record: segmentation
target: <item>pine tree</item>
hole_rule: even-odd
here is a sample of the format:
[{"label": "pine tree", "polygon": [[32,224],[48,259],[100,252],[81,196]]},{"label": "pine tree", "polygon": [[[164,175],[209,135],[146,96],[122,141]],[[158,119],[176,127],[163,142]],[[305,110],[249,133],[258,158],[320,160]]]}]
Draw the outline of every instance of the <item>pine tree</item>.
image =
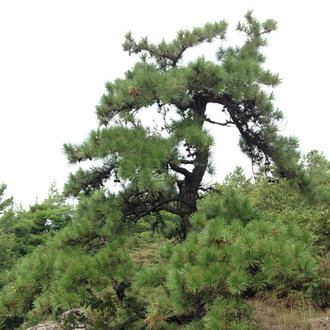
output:
[{"label": "pine tree", "polygon": [[[35,247],[45,242],[48,238],[72,221],[73,206],[67,204],[64,197],[57,191],[55,183],[50,187],[48,197],[41,203],[36,203],[32,205],[26,211],[21,207],[14,207],[13,198],[9,198],[0,204],[0,208],[7,206],[0,220],[0,232],[1,242],[0,263],[0,278],[4,269],[8,269],[21,257],[33,251]],[[0,279],[0,286],[3,284]],[[1,186],[4,190],[5,185]]]},{"label": "pine tree", "polygon": [[[13,202],[13,197],[12,197],[2,200],[6,190],[7,186],[6,184],[1,184],[0,187],[0,216],[6,208],[10,206],[12,206]],[[1,227],[0,229],[2,229]]]},{"label": "pine tree", "polygon": [[[190,227],[188,217],[196,211],[196,202],[200,192],[211,188],[203,185],[203,178],[206,172],[212,170],[211,151],[214,142],[212,137],[205,127],[206,122],[219,126],[234,126],[239,130],[241,149],[256,163],[268,166],[275,162],[280,175],[292,178],[296,177],[299,171],[296,161],[299,155],[296,150],[298,140],[278,135],[277,121],[282,118],[282,113],[273,107],[273,94],[265,92],[265,87],[275,87],[281,82],[278,76],[263,68],[265,58],[260,49],[266,45],[265,35],[276,29],[276,22],[270,19],[260,24],[252,15],[251,11],[246,14],[246,23],[239,23],[237,29],[246,35],[246,42],[240,47],[219,48],[216,64],[207,60],[202,56],[183,66],[184,55],[187,50],[203,43],[225,38],[228,23],[224,20],[213,24],[208,23],[203,27],[179,31],[176,38],[170,42],[163,41],[156,45],[144,38],[137,42],[129,32],[122,47],[130,54],[140,54],[141,61],[137,62],[133,68],[125,73],[125,78],[106,83],[107,94],[103,95],[99,104],[96,108],[99,128],[92,131],[87,139],[80,145],[64,144],[64,150],[70,163],[92,160],[102,164],[86,170],[80,169],[75,173],[71,174],[65,189],[67,194],[77,195],[81,192],[88,193],[111,181],[122,182],[121,196],[122,200],[123,218],[130,221],[135,221],[147,215],[164,211],[177,215],[181,220],[181,231],[184,237]],[[163,119],[162,125],[153,128],[147,127],[139,117],[141,111],[146,109],[151,117],[155,106]],[[208,103],[216,103],[227,116],[225,121],[219,122],[211,118],[206,111]]]},{"label": "pine tree", "polygon": [[[16,329],[22,322],[26,322],[24,328],[37,323],[46,317],[58,317],[65,311],[82,306],[93,308],[99,330],[107,327],[101,322],[105,319],[109,323],[115,319],[117,309],[119,314],[117,322],[122,322],[122,318],[128,314],[130,302],[135,299],[127,300],[125,291],[129,285],[134,266],[126,245],[128,244],[127,235],[123,237],[124,228],[118,228],[120,213],[116,211],[116,202],[114,198],[105,197],[101,190],[88,197],[82,197],[74,214],[76,218],[68,223],[65,227],[51,235],[46,236],[46,241],[34,248],[31,252],[17,260],[13,268],[6,272],[5,277],[6,285],[0,289],[0,329]],[[108,209],[114,209],[111,214]],[[132,236],[132,230],[128,233]]]},{"label": "pine tree", "polygon": [[[9,208],[13,206],[13,197],[11,197],[4,199],[4,196],[7,186],[6,184],[1,184],[0,187],[0,274],[6,269],[12,266],[14,258],[12,249],[15,244],[14,239],[14,235],[7,232],[7,226],[4,215]],[[3,282],[0,275],[0,288],[3,284]]]}]

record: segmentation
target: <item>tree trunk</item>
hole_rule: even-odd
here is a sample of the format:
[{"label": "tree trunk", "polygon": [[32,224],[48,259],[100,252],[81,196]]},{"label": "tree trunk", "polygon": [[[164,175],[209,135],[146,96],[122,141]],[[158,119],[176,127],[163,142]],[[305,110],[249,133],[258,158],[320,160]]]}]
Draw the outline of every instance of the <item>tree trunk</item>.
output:
[{"label": "tree trunk", "polygon": [[196,152],[195,165],[190,177],[186,177],[186,178],[180,189],[179,198],[181,202],[181,210],[180,208],[181,216],[181,226],[184,240],[191,228],[191,223],[190,225],[189,219],[192,214],[197,211],[197,201],[199,197],[198,192],[208,164],[209,151],[206,149],[202,151]]}]

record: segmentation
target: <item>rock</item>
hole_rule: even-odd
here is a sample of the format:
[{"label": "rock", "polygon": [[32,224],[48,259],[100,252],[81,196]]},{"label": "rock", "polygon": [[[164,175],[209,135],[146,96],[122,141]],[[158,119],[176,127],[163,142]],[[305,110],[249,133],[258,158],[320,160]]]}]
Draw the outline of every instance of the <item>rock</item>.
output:
[{"label": "rock", "polygon": [[314,330],[319,329],[326,330],[330,330],[330,317],[323,317],[319,318],[309,319],[307,322],[311,324],[312,328],[310,329],[316,329]]},{"label": "rock", "polygon": [[61,328],[59,324],[53,321],[49,321],[41,324],[36,325],[27,329],[28,330],[61,330]]},{"label": "rock", "polygon": [[84,318],[84,308],[78,308],[80,309],[75,309],[69,310],[63,313],[61,317],[62,324],[70,324],[71,328],[72,327],[74,326],[73,330],[80,330],[87,329],[87,328],[86,324],[82,322]]},{"label": "rock", "polygon": [[83,323],[77,320],[77,316],[82,316],[84,312],[84,309],[73,309],[67,311],[61,315],[61,324],[58,323],[53,321],[48,321],[34,326],[27,329],[25,330],[62,330],[65,323],[75,326],[69,329],[78,330],[86,330],[87,326]]}]

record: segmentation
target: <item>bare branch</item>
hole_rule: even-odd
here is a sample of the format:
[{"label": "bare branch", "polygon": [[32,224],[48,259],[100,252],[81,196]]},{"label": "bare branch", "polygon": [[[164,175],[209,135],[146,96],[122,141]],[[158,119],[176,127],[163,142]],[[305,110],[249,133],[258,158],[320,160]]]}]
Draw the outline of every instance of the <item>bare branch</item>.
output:
[{"label": "bare branch", "polygon": [[205,187],[200,187],[199,190],[206,192],[214,192],[222,196],[223,196],[223,192],[222,192],[218,189],[214,188],[216,187],[211,186],[210,187],[204,188]]},{"label": "bare branch", "polygon": [[182,164],[194,164],[194,160],[187,160],[183,159],[178,161]]},{"label": "bare branch", "polygon": [[210,123],[215,124],[222,126],[229,126],[230,124],[234,124],[234,122],[229,120],[228,120],[224,123],[217,122],[212,120],[211,119],[206,117],[205,120],[205,121]]},{"label": "bare branch", "polygon": [[[146,201],[142,204],[145,204],[145,208],[144,209],[139,211],[135,208],[124,213],[123,218],[130,218],[130,220],[135,222],[139,220],[141,218],[150,214],[154,212],[158,212],[164,210],[177,215],[182,215],[182,212],[178,209],[169,205],[169,203],[173,202],[177,202],[180,201],[178,197],[171,197],[173,198],[169,198],[161,200],[156,201],[152,200]],[[152,206],[148,207],[147,208],[146,204],[152,205]]]},{"label": "bare branch", "polygon": [[186,169],[177,165],[173,163],[170,163],[169,165],[171,169],[178,173],[179,173],[185,176],[186,177],[191,177],[192,175],[192,173]]}]

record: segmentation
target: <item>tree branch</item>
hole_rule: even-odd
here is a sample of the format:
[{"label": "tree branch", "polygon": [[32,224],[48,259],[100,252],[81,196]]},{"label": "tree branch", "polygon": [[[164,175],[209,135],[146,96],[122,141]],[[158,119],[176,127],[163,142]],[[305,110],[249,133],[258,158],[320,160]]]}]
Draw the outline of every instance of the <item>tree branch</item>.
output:
[{"label": "tree branch", "polygon": [[223,195],[223,191],[222,193],[219,189],[216,189],[215,187],[209,186],[211,187],[203,188],[205,187],[200,187],[199,190],[206,192],[214,192],[222,196]]},{"label": "tree branch", "polygon": [[183,159],[178,161],[182,164],[194,164],[195,161],[193,160],[187,160]]},{"label": "tree branch", "polygon": [[[145,201],[143,202],[144,206],[143,210],[138,211],[137,209],[137,205],[132,205],[132,209],[125,212],[124,213],[123,217],[124,219],[130,217],[130,220],[135,222],[141,218],[150,214],[154,212],[158,212],[164,210],[177,215],[182,215],[181,211],[169,205],[168,204],[168,203],[180,201],[178,197],[171,197],[173,198],[168,198],[160,201],[154,200]],[[146,204],[152,205],[154,206],[147,207]]]},{"label": "tree branch", "polygon": [[186,169],[177,165],[173,163],[169,163],[170,168],[174,171],[183,175],[187,178],[187,177],[191,177],[192,175],[192,173]]},{"label": "tree branch", "polygon": [[205,120],[205,121],[210,123],[215,124],[222,126],[229,126],[230,124],[234,124],[234,122],[229,120],[228,120],[224,123],[217,122],[210,119],[211,118],[206,117]]}]

